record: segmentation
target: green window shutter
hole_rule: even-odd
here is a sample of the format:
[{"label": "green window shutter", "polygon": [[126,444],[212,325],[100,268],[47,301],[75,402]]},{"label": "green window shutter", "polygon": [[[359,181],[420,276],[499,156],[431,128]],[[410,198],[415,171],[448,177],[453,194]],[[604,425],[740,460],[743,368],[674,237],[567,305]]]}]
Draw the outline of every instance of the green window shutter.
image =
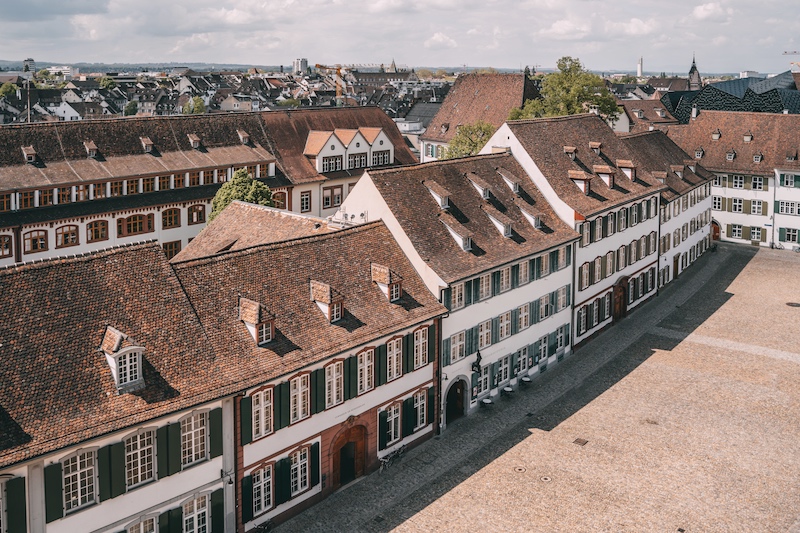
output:
[{"label": "green window shutter", "polygon": [[464,283],[464,300],[465,306],[472,305],[472,289],[473,281],[469,280]]},{"label": "green window shutter", "polygon": [[45,505],[45,520],[47,524],[63,517],[63,485],[62,466],[60,462],[44,467]]},{"label": "green window shutter", "polygon": [[556,336],[555,332],[551,332],[548,336],[548,356],[553,356],[551,355],[555,354],[556,348]]},{"label": "green window shutter", "polygon": [[467,357],[476,351],[474,345],[473,347],[472,329],[470,329],[465,331],[465,353]]},{"label": "green window shutter", "polygon": [[348,400],[352,398],[351,392],[352,388],[351,383],[352,377],[351,370],[351,366],[353,362],[354,357],[350,357],[345,359],[343,363],[343,375],[344,395],[344,399]]},{"label": "green window shutter", "polygon": [[731,224],[727,224],[726,227],[726,235],[729,239],[732,235],[732,228]]},{"label": "green window shutter", "polygon": [[542,262],[541,257],[536,257],[534,261],[534,270],[536,274],[536,279],[538,279],[544,276],[545,275],[547,275],[542,272]]},{"label": "green window shutter", "polygon": [[511,285],[512,289],[517,288],[519,284],[519,266],[518,264],[516,265],[512,265],[511,270]]},{"label": "green window shutter", "polygon": [[511,360],[511,374],[512,376],[516,376],[519,372],[519,356],[518,352],[514,352],[512,355]]},{"label": "green window shutter", "polygon": [[532,351],[534,355],[534,363],[538,363],[539,362],[540,354],[540,341],[537,340],[532,346]]},{"label": "green window shutter", "polygon": [[435,399],[435,389],[433,386],[428,388],[427,395],[427,423],[430,424],[434,423],[436,406]]},{"label": "green window shutter", "polygon": [[536,279],[537,275],[536,264],[536,260],[534,259],[530,259],[529,262],[528,273],[529,271],[529,280],[527,281],[533,281]]},{"label": "green window shutter", "polygon": [[549,256],[550,258],[549,263],[550,273],[556,272],[558,269],[558,252],[559,251],[555,250],[550,252]]},{"label": "green window shutter", "polygon": [[276,505],[284,503],[291,498],[291,461],[288,457],[280,460],[275,463],[275,491]]},{"label": "green window shutter", "polygon": [[451,295],[452,291],[451,291],[450,287],[446,288],[442,291],[442,302],[448,310],[448,311],[452,309]]},{"label": "green window shutter", "polygon": [[403,401],[402,408],[402,436],[405,437],[412,434],[414,429],[416,414],[416,410],[414,407],[413,398],[408,398]]},{"label": "green window shutter", "polygon": [[167,426],[168,430],[168,437],[167,441],[168,447],[168,455],[169,475],[175,474],[181,470],[181,427],[180,423],[175,423]]},{"label": "green window shutter", "polygon": [[320,481],[320,446],[319,442],[315,442],[311,445],[311,449],[310,451],[311,455],[310,476],[311,478],[310,483],[312,487],[318,485]]},{"label": "green window shutter", "polygon": [[253,493],[252,476],[248,475],[243,477],[241,484],[242,496],[242,521],[245,523],[253,519]]},{"label": "green window shutter", "polygon": [[111,498],[114,498],[125,493],[126,489],[125,451],[125,446],[123,442],[118,442],[110,445],[111,489]]},{"label": "green window shutter", "polygon": [[779,214],[780,212],[780,203],[777,199],[774,203],[774,212],[775,214]]},{"label": "green window shutter", "polygon": [[529,314],[531,318],[531,323],[534,324],[539,322],[539,306],[538,301],[534,301],[529,303]]},{"label": "green window shutter", "polygon": [[169,520],[170,516],[170,511],[165,511],[159,515],[158,521],[159,525],[158,529],[159,533],[171,533],[170,528]]},{"label": "green window shutter", "polygon": [[214,458],[222,455],[223,442],[222,431],[222,408],[215,408],[210,411],[209,416],[209,446],[210,458]]},{"label": "green window shutter", "polygon": [[16,477],[6,481],[6,533],[25,533],[27,530],[27,519],[25,481],[25,477]]},{"label": "green window shutter", "polygon": [[477,280],[473,280],[472,287],[472,301],[477,303],[480,299],[480,284],[479,280],[475,279]]},{"label": "green window shutter", "polygon": [[281,411],[280,415],[281,421],[281,427],[285,427],[289,425],[290,421],[290,386],[289,382],[284,382],[279,385],[280,391],[279,391],[281,399]]},{"label": "green window shutter", "polygon": [[168,424],[157,429],[156,434],[157,469],[157,473],[159,480],[170,475],[169,468],[168,428]]},{"label": "green window shutter", "polygon": [[602,217],[602,235],[604,238],[608,237],[608,220],[609,216],[607,215]]},{"label": "green window shutter", "polygon": [[565,342],[565,347],[570,345],[570,334],[571,328],[570,324],[565,324],[564,327],[565,339],[564,344]]},{"label": "green window shutter", "polygon": [[413,334],[407,334],[402,338],[403,375],[413,371],[414,338]]},{"label": "green window shutter", "polygon": [[[318,394],[317,387],[319,376],[317,372],[319,371],[315,370],[310,373],[309,380],[309,401],[310,411],[312,415],[320,412],[317,410]],[[324,376],[323,381],[324,383]]]},{"label": "green window shutter", "polygon": [[387,365],[388,364],[387,357],[387,348],[384,343],[376,348],[376,382],[378,386],[385,384],[388,378]]},{"label": "green window shutter", "polygon": [[478,351],[479,345],[479,328],[480,327],[476,326],[469,331],[471,331],[472,339],[473,353]]},{"label": "green window shutter", "polygon": [[743,239],[748,240],[750,240],[751,236],[751,227],[747,226],[745,226],[742,231],[742,235]]},{"label": "green window shutter", "polygon": [[595,232],[596,220],[597,219],[593,220],[588,223],[590,228],[589,235],[589,242],[594,244],[595,240]]},{"label": "green window shutter", "polygon": [[494,271],[491,276],[491,284],[492,296],[497,295],[500,291],[500,271]]},{"label": "green window shutter", "polygon": [[570,266],[571,264],[571,250],[572,246],[571,245],[567,245],[566,250],[566,266]]},{"label": "green window shutter", "polygon": [[779,241],[784,242],[786,241],[786,228],[779,228]]},{"label": "green window shutter", "polygon": [[518,333],[519,308],[512,309],[511,318],[511,334],[514,335]]},{"label": "green window shutter", "polygon": [[98,491],[99,499],[101,502],[111,498],[111,478],[110,455],[110,446],[101,447],[97,452],[98,480]]},{"label": "green window shutter", "polygon": [[241,422],[240,426],[241,434],[241,444],[244,445],[249,444],[252,440],[252,396],[243,396],[240,401],[240,414]]},{"label": "green window shutter", "polygon": [[442,364],[443,367],[449,365],[450,363],[451,341],[449,337],[442,339],[442,348],[441,352]]},{"label": "green window shutter", "polygon": [[478,372],[473,372],[471,376],[471,383],[472,387],[471,396],[472,400],[475,400],[477,396],[477,389],[480,377]]},{"label": "green window shutter", "polygon": [[169,529],[170,533],[183,533],[182,505],[178,507],[169,510]]},{"label": "green window shutter", "polygon": [[349,394],[348,398],[355,398],[358,394],[358,360],[357,356],[353,356],[349,358],[350,364],[348,372],[349,378]]},{"label": "green window shutter", "polygon": [[211,492],[211,526],[210,533],[225,533],[225,510],[223,489],[221,488]]},{"label": "green window shutter", "polygon": [[596,275],[593,261],[592,261],[588,263],[589,277],[589,285],[595,283],[596,279],[595,277]]},{"label": "green window shutter", "polygon": [[323,368],[315,371],[317,375],[316,394],[316,399],[317,407],[316,412],[321,412],[325,410],[326,404],[326,386],[325,369]]},{"label": "green window shutter", "polygon": [[436,355],[437,340],[436,339],[436,328],[435,324],[428,327],[428,362],[431,363],[435,361]]},{"label": "green window shutter", "polygon": [[496,344],[499,340],[499,317],[494,317],[491,321],[491,343]]},{"label": "green window shutter", "polygon": [[388,432],[388,414],[384,409],[378,412],[379,416],[378,437],[378,449],[382,450],[386,448]]},{"label": "green window shutter", "polygon": [[571,286],[567,284],[566,289],[566,306],[569,308],[571,305]]}]

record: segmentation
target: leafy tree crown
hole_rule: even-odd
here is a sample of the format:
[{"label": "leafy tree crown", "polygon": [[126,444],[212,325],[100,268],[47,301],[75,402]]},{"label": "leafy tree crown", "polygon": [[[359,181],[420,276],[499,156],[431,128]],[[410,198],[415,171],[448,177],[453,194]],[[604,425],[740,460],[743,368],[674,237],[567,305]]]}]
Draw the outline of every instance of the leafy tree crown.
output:
[{"label": "leafy tree crown", "polygon": [[266,185],[252,177],[244,167],[236,171],[230,181],[222,185],[212,200],[212,211],[208,218],[209,223],[226,207],[234,200],[239,200],[250,203],[267,206],[273,206],[272,195],[271,191]]}]

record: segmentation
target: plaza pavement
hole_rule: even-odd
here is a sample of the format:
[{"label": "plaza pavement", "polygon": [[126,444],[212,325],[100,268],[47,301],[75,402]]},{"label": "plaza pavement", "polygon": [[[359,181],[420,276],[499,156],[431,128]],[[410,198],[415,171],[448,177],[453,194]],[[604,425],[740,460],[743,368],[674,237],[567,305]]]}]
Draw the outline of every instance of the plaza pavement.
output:
[{"label": "plaza pavement", "polygon": [[659,295],[512,396],[448,426],[441,435],[410,451],[387,471],[364,477],[277,528],[279,532],[298,531],[478,531],[783,532],[800,533],[800,347],[797,342],[800,308],[786,305],[800,302],[800,254],[719,243],[717,251],[707,253]]}]

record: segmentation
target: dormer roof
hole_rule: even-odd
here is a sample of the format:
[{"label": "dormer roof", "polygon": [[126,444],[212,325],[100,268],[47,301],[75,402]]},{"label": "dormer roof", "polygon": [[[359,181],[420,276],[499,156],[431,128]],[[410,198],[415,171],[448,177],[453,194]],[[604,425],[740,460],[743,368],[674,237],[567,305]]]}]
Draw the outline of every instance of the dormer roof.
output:
[{"label": "dormer roof", "polygon": [[201,139],[198,135],[193,133],[190,133],[186,135],[188,139],[192,148],[197,149],[200,147],[201,143]]},{"label": "dormer roof", "polygon": [[504,182],[508,185],[512,192],[517,193],[519,190],[520,186],[525,184],[524,180],[508,170],[501,167],[497,168],[497,173],[502,177]]},{"label": "dormer roof", "polygon": [[342,301],[344,296],[334,289],[328,284],[314,279],[310,280],[311,300],[320,303],[329,304]]},{"label": "dormer roof", "polygon": [[479,176],[473,172],[466,173],[466,177],[482,197],[482,198],[487,199],[491,196],[491,188],[489,184]]},{"label": "dormer roof", "polygon": [[140,139],[142,146],[142,147],[145,153],[150,153],[152,150],[154,145],[152,141],[149,137],[145,136],[140,137]]},{"label": "dormer roof", "polygon": [[375,263],[371,263],[371,277],[373,282],[388,285],[402,281],[402,276],[390,269],[389,267]]},{"label": "dormer roof", "polygon": [[101,350],[108,355],[111,355],[117,352],[121,348],[123,343],[128,337],[128,336],[111,326],[107,326],[100,346]]},{"label": "dormer roof", "polygon": [[275,319],[275,315],[268,311],[267,308],[258,302],[247,298],[240,297],[239,302],[239,319],[246,323],[254,325],[270,321]]},{"label": "dormer roof", "polygon": [[250,140],[250,136],[246,131],[241,129],[237,129],[237,133],[241,143],[244,144],[249,144]]}]

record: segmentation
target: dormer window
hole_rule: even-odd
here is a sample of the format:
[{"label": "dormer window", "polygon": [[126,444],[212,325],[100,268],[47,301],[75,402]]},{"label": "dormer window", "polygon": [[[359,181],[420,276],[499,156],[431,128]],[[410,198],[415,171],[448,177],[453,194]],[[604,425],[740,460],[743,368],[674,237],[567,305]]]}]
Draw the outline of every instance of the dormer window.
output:
[{"label": "dormer window", "polygon": [[590,181],[592,176],[582,171],[573,170],[569,170],[568,173],[569,177],[584,194],[588,196],[590,193]]},{"label": "dormer window", "polygon": [[541,229],[542,224],[541,217],[531,212],[529,206],[525,204],[523,204],[521,200],[517,199],[515,203],[519,208],[521,212],[526,219],[531,225],[535,229]]},{"label": "dormer window", "polygon": [[795,151],[793,152],[787,152],[786,156],[786,160],[789,161],[796,161],[797,159],[797,152]]},{"label": "dormer window", "polygon": [[614,169],[606,165],[594,165],[593,168],[594,173],[598,175],[606,185],[610,188],[614,188]]},{"label": "dormer window", "polygon": [[187,134],[190,144],[193,149],[198,149],[200,148],[201,140],[199,136],[195,134]]},{"label": "dormer window", "polygon": [[563,147],[564,153],[565,153],[569,156],[571,160],[575,160],[576,158],[577,148],[573,146],[565,146]]},{"label": "dormer window", "polygon": [[35,150],[32,145],[30,146],[22,147],[23,156],[24,156],[26,163],[34,163],[36,160],[37,154]]},{"label": "dormer window", "polygon": [[250,140],[250,136],[249,135],[246,131],[242,130],[237,130],[237,133],[239,137],[241,144],[245,145],[249,144]]},{"label": "dormer window", "polygon": [[462,250],[467,251],[471,251],[472,243],[472,234],[453,217],[448,213],[443,213],[439,218],[448,231],[451,236]]},{"label": "dormer window", "polygon": [[449,123],[445,123],[443,124],[442,124],[440,129],[441,133],[441,134],[445,134],[448,131],[449,127]]},{"label": "dormer window", "polygon": [[763,157],[764,156],[760,153],[758,153],[753,155],[753,162],[755,163],[759,163],[762,161]]},{"label": "dormer window", "polygon": [[95,158],[97,155],[97,148],[96,144],[92,141],[87,141],[83,143],[89,158]]},{"label": "dormer window", "polygon": [[753,137],[752,133],[748,130],[744,135],[743,137],[743,141],[746,143],[748,143],[752,141]]},{"label": "dormer window", "polygon": [[732,149],[726,153],[726,160],[729,161],[733,161],[735,158],[736,153],[735,150]]},{"label": "dormer window", "polygon": [[433,180],[426,180],[422,183],[428,190],[441,209],[449,209],[449,198],[450,194],[449,191]]},{"label": "dormer window", "polygon": [[263,345],[269,342],[274,338],[275,330],[274,319],[275,321],[275,315],[271,313],[262,305],[258,302],[247,298],[239,298],[239,318],[245,325],[250,334],[259,346]]},{"label": "dormer window", "polygon": [[142,369],[142,356],[144,348],[135,344],[128,336],[115,328],[108,325],[101,343],[100,350],[104,354],[119,393],[131,392],[144,386],[144,381]]},{"label": "dormer window", "polygon": [[140,139],[143,149],[145,153],[152,153],[153,149],[153,143],[149,137],[140,137]]},{"label": "dormer window", "polygon": [[636,179],[636,173],[635,168],[632,161],[628,160],[616,160],[616,166],[624,173],[626,177],[633,181]]},{"label": "dormer window", "polygon": [[664,109],[662,108],[657,108],[653,111],[655,111],[657,115],[661,118],[665,118],[666,113]]},{"label": "dormer window", "polygon": [[721,133],[719,129],[716,129],[716,130],[712,132],[712,140],[719,140],[721,137]]},{"label": "dormer window", "polygon": [[682,179],[683,178],[684,170],[684,166],[682,165],[671,165],[670,168],[678,177]]},{"label": "dormer window", "polygon": [[342,318],[343,306],[342,302],[335,302],[330,305],[330,309],[329,320],[332,324]]},{"label": "dormer window", "polygon": [[310,280],[311,300],[315,302],[319,308],[324,314],[330,323],[334,323],[342,318],[344,310],[343,305],[343,296],[332,288],[329,284],[314,280]]},{"label": "dormer window", "polygon": [[598,155],[600,155],[602,143],[600,142],[590,142],[589,145],[591,150],[592,150]]},{"label": "dormer window", "polygon": [[466,176],[467,178],[473,186],[479,193],[484,200],[490,199],[491,193],[489,185],[481,178],[477,174],[473,173],[468,173]]},{"label": "dormer window", "polygon": [[522,180],[512,173],[501,167],[497,169],[497,173],[501,176],[503,180],[513,193],[518,194],[520,190],[520,185]]},{"label": "dormer window", "polygon": [[633,109],[632,111],[636,118],[642,119],[644,117],[644,113],[643,110],[639,109]]},{"label": "dormer window", "polygon": [[402,295],[402,277],[398,274],[390,269],[386,266],[375,263],[371,263],[371,273],[372,281],[377,284],[380,289],[390,302],[394,302],[400,299]]},{"label": "dormer window", "polygon": [[402,290],[401,283],[393,283],[389,285],[389,298],[390,302],[394,302],[399,300],[402,294]]},{"label": "dormer window", "polygon": [[700,159],[702,158],[704,154],[704,150],[701,148],[699,148],[695,150],[695,159]]},{"label": "dormer window", "polygon": [[258,335],[258,344],[263,345],[269,343],[273,339],[274,333],[274,321],[270,321],[266,322],[263,322],[257,325]]}]

